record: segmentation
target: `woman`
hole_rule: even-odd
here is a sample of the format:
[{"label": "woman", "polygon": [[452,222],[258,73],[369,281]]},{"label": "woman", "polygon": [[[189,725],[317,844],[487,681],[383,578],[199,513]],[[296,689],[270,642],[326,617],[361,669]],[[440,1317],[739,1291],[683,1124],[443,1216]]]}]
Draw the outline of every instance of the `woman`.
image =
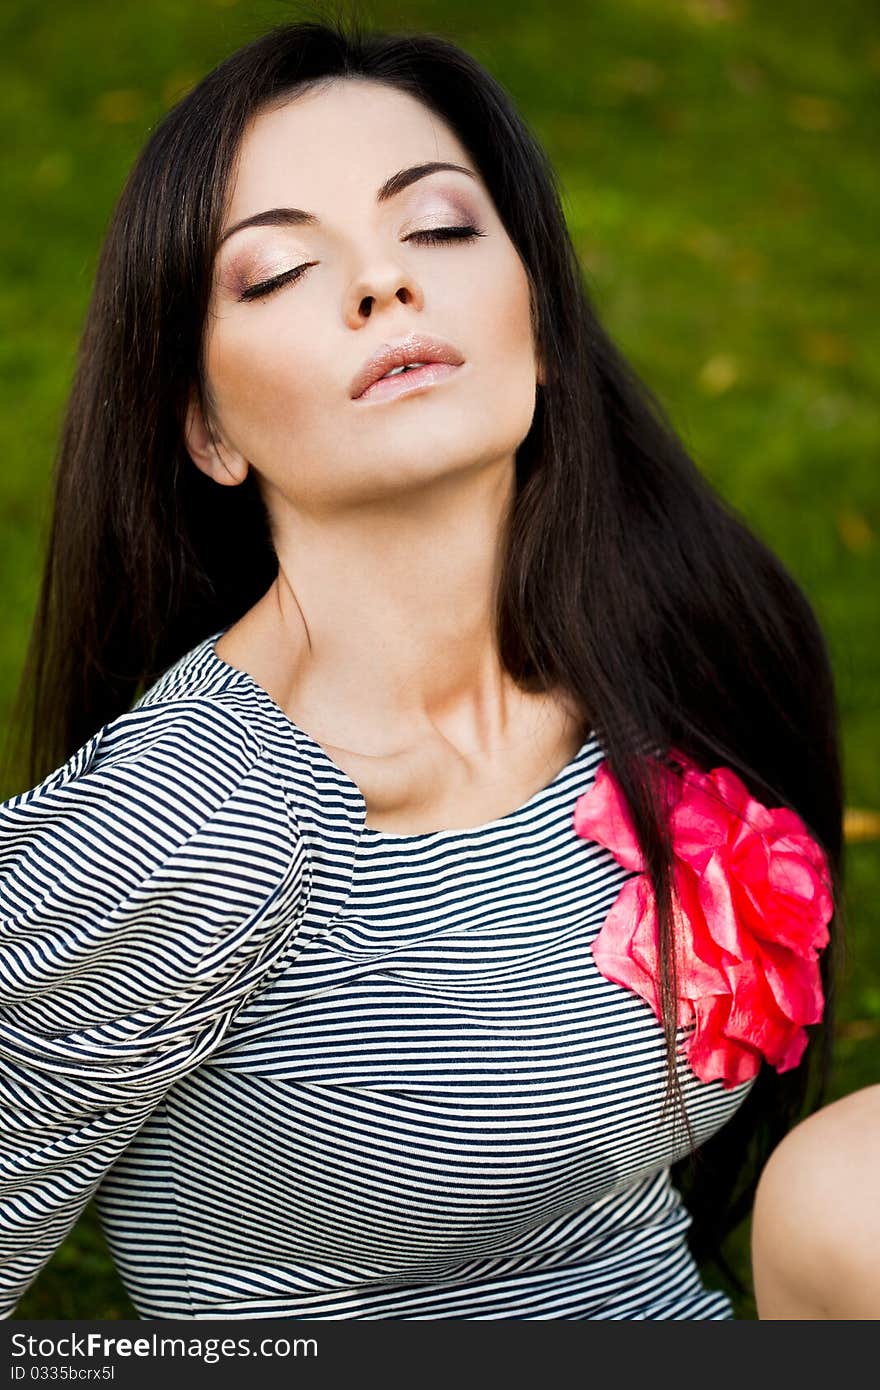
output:
[{"label": "woman", "polygon": [[[30,788],[0,807],[3,1002],[0,1083],[14,1121],[7,1138],[2,1310],[6,1316],[94,1193],[110,1250],[143,1317],[730,1319],[729,1295],[704,1286],[697,1266],[748,1210],[763,1158],[825,1084],[838,927],[842,802],[834,689],[825,640],[792,576],[702,479],[656,402],[609,340],[589,305],[547,160],[501,86],[446,40],[305,23],[278,28],[229,57],[163,118],[131,172],[103,248],[60,448],[54,522],[26,676],[34,690]],[[701,825],[725,838],[759,806],[747,864],[719,851],[711,861],[734,896],[783,842],[813,896],[788,914],[776,940],[680,954],[697,916],[676,911],[672,893],[706,894],[706,863],[688,863],[683,824],[699,805]]]}]

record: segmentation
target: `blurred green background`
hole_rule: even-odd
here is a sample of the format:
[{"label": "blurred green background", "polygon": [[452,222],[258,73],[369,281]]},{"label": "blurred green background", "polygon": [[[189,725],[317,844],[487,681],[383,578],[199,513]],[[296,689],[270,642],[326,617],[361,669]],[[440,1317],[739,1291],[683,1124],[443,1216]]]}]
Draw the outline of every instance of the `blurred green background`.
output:
[{"label": "blurred green background", "polygon": [[[880,260],[877,256],[880,24],[874,0],[804,6],[803,0],[584,0],[536,5],[503,0],[361,5],[358,13],[378,27],[435,30],[463,45],[509,89],[560,173],[569,225],[602,321],[662,400],[700,468],[783,559],[809,596],[827,635],[838,681],[847,785],[849,964],[844,981],[832,1099],[880,1079],[880,652],[878,617],[880,538]],[[159,116],[217,61],[275,23],[311,16],[295,5],[239,0],[146,0],[132,7],[110,0],[49,0],[41,6],[5,0],[0,15],[0,106],[5,142],[0,188],[0,458],[0,718],[7,714],[21,669],[45,543],[52,458],[101,239],[130,164]],[[89,1207],[17,1307],[17,1318],[135,1318]],[[750,1287],[747,1221],[730,1241],[730,1260]],[[753,1299],[735,1299],[738,1318],[755,1318]],[[728,1288],[719,1270],[705,1269],[706,1283]]]}]

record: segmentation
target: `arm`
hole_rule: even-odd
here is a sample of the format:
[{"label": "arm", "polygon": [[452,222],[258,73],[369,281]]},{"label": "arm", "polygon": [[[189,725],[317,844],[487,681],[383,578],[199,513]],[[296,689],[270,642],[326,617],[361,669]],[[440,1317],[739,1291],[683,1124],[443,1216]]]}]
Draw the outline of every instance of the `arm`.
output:
[{"label": "arm", "polygon": [[42,784],[0,805],[0,1317],[9,1317],[24,1291],[71,1229],[100,1182],[173,1083],[209,1058],[243,1003],[283,965],[294,949],[304,909],[304,852],[276,769],[256,738],[229,711],[205,701],[190,700],[138,709],[105,726]]}]

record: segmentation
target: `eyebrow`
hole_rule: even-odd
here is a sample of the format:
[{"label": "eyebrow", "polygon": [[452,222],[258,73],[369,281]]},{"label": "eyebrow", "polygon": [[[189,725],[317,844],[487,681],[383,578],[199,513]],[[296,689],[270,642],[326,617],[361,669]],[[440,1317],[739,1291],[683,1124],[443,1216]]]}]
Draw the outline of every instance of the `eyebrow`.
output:
[{"label": "eyebrow", "polygon": [[[383,183],[376,194],[376,201],[380,204],[389,200],[417,181],[431,174],[442,171],[457,171],[476,179],[476,173],[467,167],[454,163],[436,161],[412,166],[400,170]],[[255,214],[236,223],[224,232],[218,243],[218,248],[237,231],[250,226],[273,226],[320,225],[320,220],[315,214],[296,208],[273,208]]]}]

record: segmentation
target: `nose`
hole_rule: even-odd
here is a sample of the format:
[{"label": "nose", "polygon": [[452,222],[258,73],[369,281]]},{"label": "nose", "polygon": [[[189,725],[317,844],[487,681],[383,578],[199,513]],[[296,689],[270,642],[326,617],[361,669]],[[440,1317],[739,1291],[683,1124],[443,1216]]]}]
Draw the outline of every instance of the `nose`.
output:
[{"label": "nose", "polygon": [[423,296],[421,288],[413,276],[390,259],[383,264],[378,263],[370,270],[361,273],[351,285],[346,305],[346,320],[350,326],[358,326],[365,318],[369,318],[374,308],[385,308],[396,301],[420,309],[423,304]]}]

